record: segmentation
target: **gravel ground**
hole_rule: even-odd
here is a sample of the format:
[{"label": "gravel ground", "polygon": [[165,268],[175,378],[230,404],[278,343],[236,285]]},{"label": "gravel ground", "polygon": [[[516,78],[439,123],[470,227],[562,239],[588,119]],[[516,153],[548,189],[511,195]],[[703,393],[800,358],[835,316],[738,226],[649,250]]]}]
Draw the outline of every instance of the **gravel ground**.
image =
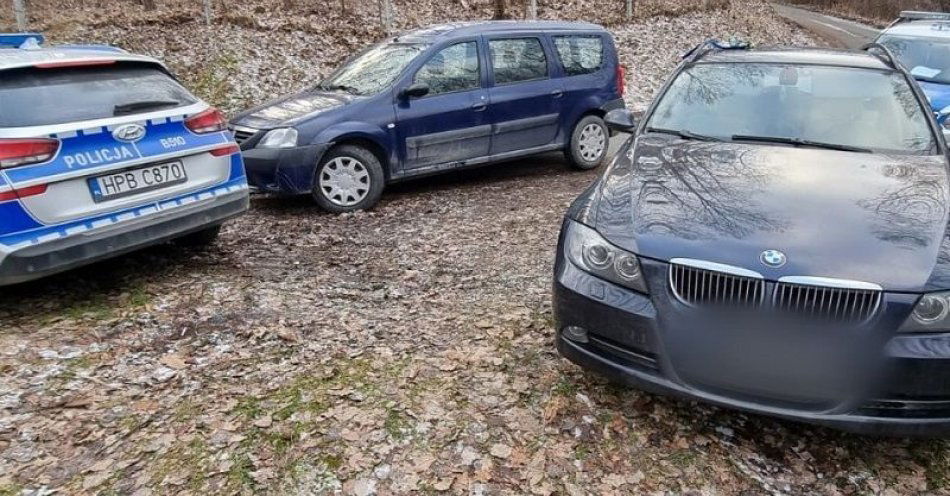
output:
[{"label": "gravel ground", "polygon": [[[144,494],[274,493],[279,494],[397,494],[411,491],[486,494],[777,493],[866,494],[949,493],[950,454],[944,441],[878,440],[733,412],[615,387],[557,357],[553,345],[549,290],[556,237],[563,210],[599,172],[569,172],[560,156],[552,155],[393,187],[375,211],[345,216],[324,215],[306,201],[256,196],[249,214],[229,224],[215,247],[199,251],[164,245],[31,284],[0,290],[0,495],[61,493]],[[635,75],[631,103],[642,107],[675,59],[671,54],[712,33],[742,33],[758,21],[761,38],[809,39],[774,19],[767,7],[754,3],[711,13],[655,18],[614,29]],[[256,85],[241,83],[242,103],[283,89],[277,75]],[[240,70],[268,66],[264,58],[240,63]],[[284,54],[300,54],[292,44]]]}]

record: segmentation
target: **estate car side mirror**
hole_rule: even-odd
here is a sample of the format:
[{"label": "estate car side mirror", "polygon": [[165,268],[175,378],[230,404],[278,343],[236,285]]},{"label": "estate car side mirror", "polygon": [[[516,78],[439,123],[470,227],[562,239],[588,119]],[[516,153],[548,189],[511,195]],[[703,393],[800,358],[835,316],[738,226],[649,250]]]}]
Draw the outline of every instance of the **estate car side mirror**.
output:
[{"label": "estate car side mirror", "polygon": [[400,98],[405,99],[414,98],[418,98],[427,95],[430,91],[429,86],[425,83],[416,82],[401,90],[399,93]]},{"label": "estate car side mirror", "polygon": [[634,132],[637,126],[636,118],[632,112],[626,109],[615,109],[607,113],[604,119],[605,123],[611,130],[619,132],[631,133]]}]

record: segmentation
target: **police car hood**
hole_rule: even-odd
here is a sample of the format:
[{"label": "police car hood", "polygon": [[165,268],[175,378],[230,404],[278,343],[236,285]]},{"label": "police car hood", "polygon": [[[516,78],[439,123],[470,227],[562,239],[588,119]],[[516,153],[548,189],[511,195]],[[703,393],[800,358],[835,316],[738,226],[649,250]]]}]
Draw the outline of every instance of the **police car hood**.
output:
[{"label": "police car hood", "polygon": [[268,129],[285,126],[290,126],[319,114],[341,107],[350,103],[357,97],[343,93],[316,91],[310,91],[289,96],[270,102],[243,112],[234,117],[231,122],[236,125],[259,129]]},{"label": "police car hood", "polygon": [[[647,135],[640,137],[632,152],[618,158],[601,182],[599,194],[586,220],[612,243],[646,257],[667,261],[679,257],[710,261],[755,270],[771,280],[784,276],[818,276],[876,283],[889,290],[914,291],[940,286],[950,289],[950,244],[946,239],[949,191],[946,159],[941,156],[882,155],[773,145],[687,141],[667,136]],[[786,266],[770,269],[759,261],[763,250],[780,250],[788,256]]]}]

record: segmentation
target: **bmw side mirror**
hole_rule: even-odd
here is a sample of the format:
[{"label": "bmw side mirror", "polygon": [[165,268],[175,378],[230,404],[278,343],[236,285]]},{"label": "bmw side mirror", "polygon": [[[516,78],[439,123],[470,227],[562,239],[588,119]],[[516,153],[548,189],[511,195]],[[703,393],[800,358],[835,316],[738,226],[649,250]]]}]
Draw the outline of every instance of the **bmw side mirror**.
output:
[{"label": "bmw side mirror", "polygon": [[631,133],[634,132],[637,126],[636,118],[632,112],[626,109],[615,109],[607,113],[604,119],[605,123],[611,130],[619,132]]},{"label": "bmw side mirror", "polygon": [[399,94],[399,97],[403,99],[419,98],[426,95],[430,92],[430,88],[427,84],[418,82],[414,83],[407,87],[402,89]]}]

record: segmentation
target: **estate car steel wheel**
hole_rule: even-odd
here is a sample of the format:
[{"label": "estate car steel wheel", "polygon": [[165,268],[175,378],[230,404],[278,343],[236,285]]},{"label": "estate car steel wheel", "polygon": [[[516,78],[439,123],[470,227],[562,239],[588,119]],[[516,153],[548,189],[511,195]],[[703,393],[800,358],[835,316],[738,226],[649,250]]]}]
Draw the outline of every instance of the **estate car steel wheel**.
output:
[{"label": "estate car steel wheel", "polygon": [[344,207],[351,207],[361,202],[369,194],[371,186],[371,180],[369,172],[362,162],[353,157],[341,156],[333,159],[326,164],[320,172],[319,183],[320,190],[331,203]]},{"label": "estate car steel wheel", "polygon": [[595,115],[587,115],[576,124],[571,135],[569,146],[564,152],[569,163],[573,168],[584,170],[596,168],[605,160],[609,145],[609,132],[602,118]]}]

